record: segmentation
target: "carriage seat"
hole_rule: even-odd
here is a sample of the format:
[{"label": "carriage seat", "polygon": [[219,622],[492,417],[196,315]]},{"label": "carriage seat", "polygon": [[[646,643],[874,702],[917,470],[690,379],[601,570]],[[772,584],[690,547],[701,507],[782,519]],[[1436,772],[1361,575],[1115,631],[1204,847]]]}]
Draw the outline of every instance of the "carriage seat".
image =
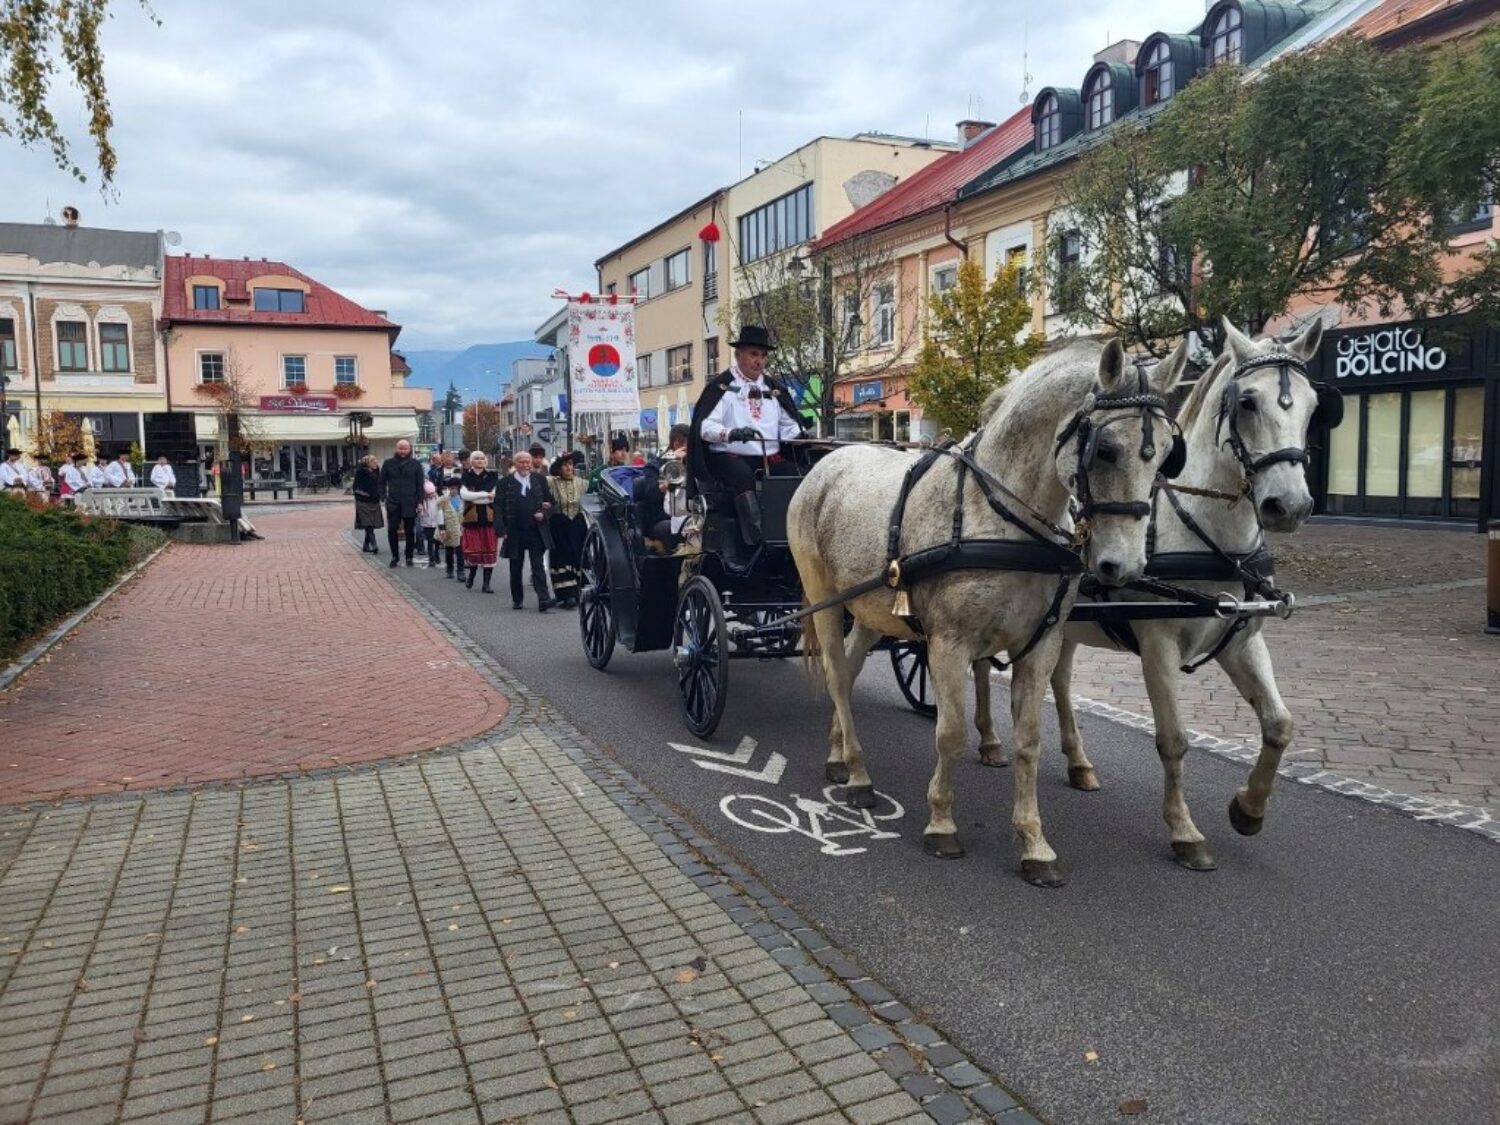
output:
[{"label": "carriage seat", "polygon": [[695,478],[696,492],[703,505],[704,511],[733,511],[733,497],[720,480],[710,478]]}]

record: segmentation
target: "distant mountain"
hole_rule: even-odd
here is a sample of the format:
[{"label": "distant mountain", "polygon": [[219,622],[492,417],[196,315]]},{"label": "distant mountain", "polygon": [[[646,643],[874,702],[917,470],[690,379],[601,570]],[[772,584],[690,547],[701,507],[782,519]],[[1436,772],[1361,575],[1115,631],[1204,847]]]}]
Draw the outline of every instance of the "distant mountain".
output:
[{"label": "distant mountain", "polygon": [[432,388],[439,400],[450,382],[459,389],[466,401],[477,397],[496,398],[500,385],[511,382],[513,361],[518,358],[549,355],[551,349],[531,341],[515,341],[505,343],[477,344],[461,350],[422,350],[402,351],[412,370],[408,385]]}]

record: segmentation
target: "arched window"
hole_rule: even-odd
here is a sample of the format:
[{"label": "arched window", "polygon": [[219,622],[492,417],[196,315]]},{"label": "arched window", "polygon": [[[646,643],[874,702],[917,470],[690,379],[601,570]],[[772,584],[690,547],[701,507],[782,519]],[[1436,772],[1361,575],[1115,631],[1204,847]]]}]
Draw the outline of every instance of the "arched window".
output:
[{"label": "arched window", "polygon": [[1158,40],[1149,50],[1142,71],[1142,104],[1148,106],[1167,100],[1174,94],[1173,64],[1170,45],[1164,40]]},{"label": "arched window", "polygon": [[1044,151],[1056,145],[1061,138],[1061,114],[1058,98],[1054,95],[1049,95],[1042,103],[1037,117],[1036,142],[1038,151]]},{"label": "arched window", "polygon": [[1238,7],[1230,7],[1222,11],[1215,21],[1211,31],[1209,43],[1210,51],[1210,65],[1216,65],[1227,62],[1237,64],[1243,62],[1242,31],[1242,16]]},{"label": "arched window", "polygon": [[1114,102],[1113,75],[1107,68],[1099,72],[1090,85],[1086,94],[1087,110],[1087,127],[1092,131],[1110,123],[1114,116]]}]

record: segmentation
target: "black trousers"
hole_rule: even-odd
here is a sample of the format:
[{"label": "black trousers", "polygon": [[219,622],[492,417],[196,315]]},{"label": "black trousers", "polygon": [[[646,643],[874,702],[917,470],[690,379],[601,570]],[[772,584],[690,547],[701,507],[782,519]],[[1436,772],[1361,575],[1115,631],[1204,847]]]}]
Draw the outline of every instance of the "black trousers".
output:
[{"label": "black trousers", "polygon": [[523,544],[515,541],[508,545],[511,552],[509,560],[511,597],[514,604],[521,604],[525,598],[522,577],[523,565],[529,558],[532,584],[541,603],[548,599],[548,589],[544,558],[545,549],[539,538],[535,541]]},{"label": "black trousers", "polygon": [[418,534],[415,515],[407,517],[400,516],[400,508],[388,506],[386,510],[388,534],[388,541],[392,557],[396,558],[400,554],[398,530],[404,526],[406,539],[406,560],[412,560],[415,553]]},{"label": "black trousers", "polygon": [[753,492],[755,487],[755,473],[764,468],[765,462],[761,457],[743,456],[731,453],[709,452],[707,456],[708,467],[712,475],[726,486],[732,494],[737,495],[748,492]]}]

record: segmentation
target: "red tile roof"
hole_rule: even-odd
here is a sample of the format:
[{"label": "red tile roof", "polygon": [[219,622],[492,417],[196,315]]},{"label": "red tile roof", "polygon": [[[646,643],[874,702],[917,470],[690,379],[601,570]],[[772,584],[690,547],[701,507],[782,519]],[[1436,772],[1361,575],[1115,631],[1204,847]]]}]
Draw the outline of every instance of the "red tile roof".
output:
[{"label": "red tile roof", "polygon": [[399,353],[391,351],[391,370],[393,374],[408,375],[413,371],[404,357]]},{"label": "red tile roof", "polygon": [[913,216],[936,210],[953,200],[958,189],[1032,140],[1031,107],[1027,106],[970,144],[968,148],[942,156],[919,170],[871,202],[832,226],[815,242],[815,246],[824,247],[857,234],[867,232]]},{"label": "red tile roof", "polygon": [[1408,27],[1449,11],[1465,7],[1469,0],[1387,0],[1358,19],[1349,29],[1351,33],[1375,40],[1404,31]]},{"label": "red tile roof", "polygon": [[[285,263],[271,260],[225,259],[190,256],[166,256],[162,323],[191,322],[336,328],[379,329],[389,332],[393,342],[401,326],[363,307]],[[212,276],[225,282],[224,302],[250,300],[249,283],[264,276],[281,276],[299,279],[309,285],[305,313],[259,311],[246,304],[212,309],[193,309],[185,283],[191,276]]]}]

